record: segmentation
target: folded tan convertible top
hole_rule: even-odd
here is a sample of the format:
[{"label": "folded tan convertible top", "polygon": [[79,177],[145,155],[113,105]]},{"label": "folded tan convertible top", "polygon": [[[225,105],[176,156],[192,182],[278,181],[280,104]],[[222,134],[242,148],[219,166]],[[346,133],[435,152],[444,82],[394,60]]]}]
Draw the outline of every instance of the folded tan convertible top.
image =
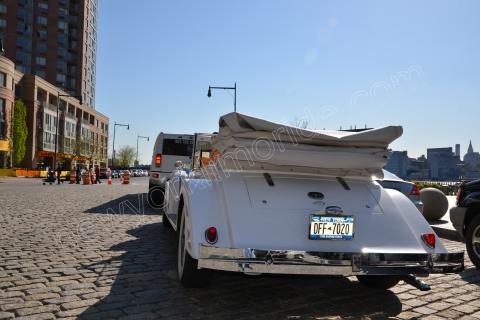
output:
[{"label": "folded tan convertible top", "polygon": [[305,172],[314,172],[322,174],[340,176],[357,176],[370,177],[374,175],[379,178],[383,176],[382,169],[386,162],[390,153],[387,148],[390,143],[402,135],[403,131],[402,126],[393,126],[356,132],[317,130],[302,129],[265,120],[237,113],[229,113],[219,118],[219,133],[213,137],[212,147],[219,150],[222,154],[222,164],[225,169],[260,170],[266,169],[273,170],[283,170]]},{"label": "folded tan convertible top", "polygon": [[219,133],[216,140],[232,137],[236,138],[257,139],[261,138],[270,139],[275,139],[279,141],[313,145],[328,146],[353,147],[366,147],[387,148],[389,144],[402,135],[403,131],[402,126],[390,126],[358,132],[335,131],[302,129],[261,119],[246,115],[232,112],[220,117],[219,124]]}]

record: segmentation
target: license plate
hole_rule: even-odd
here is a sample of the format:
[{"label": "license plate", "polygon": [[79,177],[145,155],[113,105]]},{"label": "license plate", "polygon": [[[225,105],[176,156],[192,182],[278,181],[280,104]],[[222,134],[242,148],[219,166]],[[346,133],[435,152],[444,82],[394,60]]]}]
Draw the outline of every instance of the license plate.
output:
[{"label": "license plate", "polygon": [[354,216],[338,216],[316,215],[311,215],[310,220],[309,239],[314,240],[352,240],[354,233]]}]

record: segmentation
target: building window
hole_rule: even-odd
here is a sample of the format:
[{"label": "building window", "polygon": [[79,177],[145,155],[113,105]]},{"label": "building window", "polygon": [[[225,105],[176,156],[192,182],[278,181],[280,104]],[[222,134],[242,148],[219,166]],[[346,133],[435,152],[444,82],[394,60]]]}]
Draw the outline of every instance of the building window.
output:
[{"label": "building window", "polygon": [[68,10],[65,8],[59,8],[59,15],[65,17],[69,16],[68,15]]},{"label": "building window", "polygon": [[5,4],[1,3],[0,4],[0,13],[5,13],[7,12],[7,8]]},{"label": "building window", "polygon": [[38,37],[43,38],[41,39],[46,39],[48,35],[47,31],[45,30],[38,30],[37,33]]},{"label": "building window", "polygon": [[6,87],[6,74],[2,72],[0,72],[0,86],[5,87]]},{"label": "building window", "polygon": [[29,67],[31,66],[20,65],[22,64],[16,64],[16,69],[21,72],[24,73],[30,73],[31,68]]},{"label": "building window", "polygon": [[66,75],[64,74],[58,73],[56,76],[56,81],[58,82],[62,82],[62,83],[66,81]]},{"label": "building window", "polygon": [[46,3],[40,2],[42,3],[38,3],[38,7],[39,9],[48,10],[48,4]]},{"label": "building window", "polygon": [[59,21],[58,24],[58,28],[61,30],[66,30],[68,27],[67,22],[63,21]]},{"label": "building window", "polygon": [[0,140],[4,140],[5,138],[6,132],[5,127],[6,120],[5,103],[5,99],[1,98],[0,99]]},{"label": "building window", "polygon": [[37,18],[37,22],[39,25],[43,25],[46,26],[48,22],[48,21],[47,17],[42,16],[38,16]]},{"label": "building window", "polygon": [[0,28],[5,28],[6,26],[6,20],[2,18],[0,18]]},{"label": "building window", "polygon": [[43,149],[48,149],[53,150],[55,147],[55,134],[47,132],[42,133],[44,134]]},{"label": "building window", "polygon": [[46,131],[55,132],[56,130],[57,120],[56,116],[51,115],[47,113],[45,113],[44,116],[44,130]]},{"label": "building window", "polygon": [[44,57],[36,57],[36,63],[39,65],[46,65],[46,58]]},{"label": "building window", "polygon": [[37,51],[43,53],[47,52],[47,43],[43,42],[38,42],[37,45]]},{"label": "building window", "polygon": [[46,71],[42,70],[37,70],[36,69],[35,74],[38,76],[42,78],[46,78],[47,76]]}]

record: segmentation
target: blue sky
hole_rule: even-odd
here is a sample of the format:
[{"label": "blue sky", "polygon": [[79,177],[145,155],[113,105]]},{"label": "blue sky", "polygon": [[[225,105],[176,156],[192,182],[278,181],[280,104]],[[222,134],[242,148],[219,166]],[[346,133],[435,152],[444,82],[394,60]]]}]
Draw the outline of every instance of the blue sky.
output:
[{"label": "blue sky", "polygon": [[233,98],[228,92],[214,91],[211,99],[206,96],[208,85],[230,86],[237,82],[237,108],[239,112],[285,123],[306,117],[312,128],[338,129],[353,125],[375,127],[392,124],[404,125],[404,135],[391,146],[397,150],[408,150],[410,156],[418,156],[426,152],[427,147],[453,146],[460,142],[464,154],[471,138],[475,149],[480,149],[480,36],[480,1],[266,1],[213,1],[101,0],[99,9],[96,106],[98,110],[110,116],[111,129],[114,121],[131,124],[130,132],[121,127],[117,132],[116,146],[128,144],[135,147],[137,134],[151,137],[150,142],[140,141],[140,162],[149,163],[155,138],[160,131],[176,133],[210,132],[218,129],[218,117],[233,110]]}]

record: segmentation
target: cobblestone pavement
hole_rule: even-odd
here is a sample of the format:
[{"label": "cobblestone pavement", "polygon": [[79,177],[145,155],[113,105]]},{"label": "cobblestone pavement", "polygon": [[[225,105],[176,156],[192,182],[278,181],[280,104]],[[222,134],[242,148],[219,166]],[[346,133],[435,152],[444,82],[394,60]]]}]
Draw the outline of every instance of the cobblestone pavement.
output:
[{"label": "cobblestone pavement", "polygon": [[[331,318],[406,318],[425,317],[429,319],[456,318],[480,318],[480,274],[467,260],[467,269],[459,275],[436,275],[426,280],[432,287],[431,292],[422,292],[402,283],[388,291],[375,291],[363,288],[354,278],[272,276],[268,277],[250,277],[238,274],[217,273],[210,287],[199,290],[181,288],[176,279],[175,237],[172,231],[161,227],[161,215],[142,205],[147,185],[146,178],[134,178],[131,185],[99,185],[91,186],[69,185],[42,185],[38,179],[0,179],[0,319],[18,318],[25,319],[81,318],[90,319],[122,318],[129,319],[169,318],[178,319],[308,319]],[[455,242],[445,241],[450,249],[463,249],[465,245]]]}]

